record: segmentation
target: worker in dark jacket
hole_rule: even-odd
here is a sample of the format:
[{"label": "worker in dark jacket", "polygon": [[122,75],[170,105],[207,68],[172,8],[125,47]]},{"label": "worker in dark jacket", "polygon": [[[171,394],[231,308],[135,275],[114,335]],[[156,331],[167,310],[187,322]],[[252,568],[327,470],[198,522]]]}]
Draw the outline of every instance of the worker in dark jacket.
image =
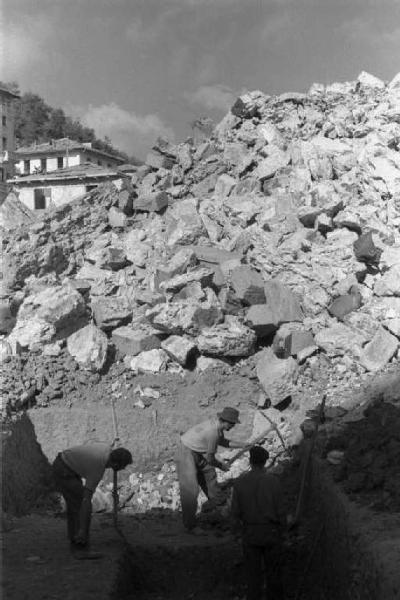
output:
[{"label": "worker in dark jacket", "polygon": [[[269,455],[267,451],[259,445],[250,449],[250,472],[244,473],[234,482],[232,500],[232,512],[234,531],[241,530],[247,586],[247,600],[260,600],[264,597],[269,599],[280,600],[284,598],[281,572],[282,536],[286,523],[286,516],[283,506],[282,492],[279,480],[265,470],[265,465]],[[266,591],[263,597],[263,586],[265,580]]]},{"label": "worker in dark jacket", "polygon": [[183,522],[187,532],[195,534],[201,533],[196,526],[196,520],[197,500],[200,486],[211,503],[217,504],[221,495],[217,480],[216,468],[225,471],[229,470],[229,465],[216,457],[217,447],[240,448],[244,447],[245,443],[229,440],[224,437],[224,431],[230,431],[239,421],[239,413],[235,408],[225,407],[221,412],[217,414],[217,418],[211,419],[194,426],[181,436],[181,442],[176,457],[176,461],[182,509]]},{"label": "worker in dark jacket", "polygon": [[[92,507],[92,496],[104,474],[106,468],[111,468],[115,471],[121,470],[132,463],[132,454],[124,448],[118,448],[112,449],[109,444],[99,442],[69,448],[58,454],[53,464],[53,472],[57,490],[61,492],[66,502],[68,535],[71,545],[71,550],[77,558],[95,558],[94,553],[82,552],[87,548],[88,544]],[[85,480],[84,486],[81,479]]]}]

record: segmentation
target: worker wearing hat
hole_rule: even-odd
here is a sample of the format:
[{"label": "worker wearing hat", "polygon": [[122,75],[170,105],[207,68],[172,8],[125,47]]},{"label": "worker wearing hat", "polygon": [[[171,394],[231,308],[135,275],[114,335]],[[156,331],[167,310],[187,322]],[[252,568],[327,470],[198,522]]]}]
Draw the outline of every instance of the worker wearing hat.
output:
[{"label": "worker wearing hat", "polygon": [[218,445],[229,448],[243,448],[246,444],[241,442],[229,440],[224,437],[224,432],[232,429],[239,422],[239,411],[230,407],[225,407],[221,412],[217,413],[217,418],[211,419],[194,426],[181,436],[181,442],[178,449],[176,460],[182,509],[183,522],[187,531],[195,534],[199,532],[195,526],[196,522],[197,501],[200,487],[206,495],[210,503],[218,504],[221,495],[217,480],[216,467],[227,472],[230,467],[226,462],[218,459],[216,455]]}]

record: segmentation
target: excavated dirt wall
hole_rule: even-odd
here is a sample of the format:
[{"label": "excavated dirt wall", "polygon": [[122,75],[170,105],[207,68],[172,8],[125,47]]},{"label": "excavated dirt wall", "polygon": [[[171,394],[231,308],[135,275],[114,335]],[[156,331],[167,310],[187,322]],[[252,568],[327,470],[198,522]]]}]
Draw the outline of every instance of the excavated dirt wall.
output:
[{"label": "excavated dirt wall", "polygon": [[400,563],[400,514],[376,513],[351,502],[332,481],[321,463],[314,460],[312,474],[312,491],[315,504],[319,506],[319,512],[322,516],[320,537],[316,541],[314,548],[310,547],[310,553],[314,549],[310,570],[317,579],[324,581],[327,597],[331,600],[338,598],[342,600],[397,600],[400,596],[400,573],[398,567]]},{"label": "excavated dirt wall", "polygon": [[27,413],[23,413],[13,422],[7,425],[3,425],[1,449],[2,479],[2,507],[5,512],[16,515],[20,515],[28,513],[48,491],[51,486],[51,471],[49,463],[37,440],[34,427]]}]

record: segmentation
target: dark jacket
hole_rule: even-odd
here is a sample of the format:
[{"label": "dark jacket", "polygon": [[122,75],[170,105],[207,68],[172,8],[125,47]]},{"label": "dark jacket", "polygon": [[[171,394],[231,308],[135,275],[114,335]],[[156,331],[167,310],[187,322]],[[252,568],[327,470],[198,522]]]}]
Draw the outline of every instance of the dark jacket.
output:
[{"label": "dark jacket", "polygon": [[234,482],[232,500],[232,517],[235,525],[241,523],[243,538],[247,543],[261,545],[274,537],[279,537],[286,524],[286,516],[281,486],[279,480],[264,469],[253,468],[250,472],[243,474]]}]

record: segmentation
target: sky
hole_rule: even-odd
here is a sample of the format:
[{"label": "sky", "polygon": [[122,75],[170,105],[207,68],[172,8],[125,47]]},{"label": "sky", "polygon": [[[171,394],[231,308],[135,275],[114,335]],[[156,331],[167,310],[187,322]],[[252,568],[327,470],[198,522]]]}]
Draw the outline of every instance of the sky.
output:
[{"label": "sky", "polygon": [[191,121],[206,115],[218,123],[240,94],[247,90],[261,90],[269,95],[291,91],[306,92],[313,82],[329,83],[354,80],[364,70],[388,82],[400,71],[400,0],[0,0],[0,81],[18,81],[21,91],[39,94],[52,107],[61,107],[68,114],[94,129],[98,137],[108,136],[115,146],[128,153],[144,158],[159,135],[178,143],[191,135]]}]

